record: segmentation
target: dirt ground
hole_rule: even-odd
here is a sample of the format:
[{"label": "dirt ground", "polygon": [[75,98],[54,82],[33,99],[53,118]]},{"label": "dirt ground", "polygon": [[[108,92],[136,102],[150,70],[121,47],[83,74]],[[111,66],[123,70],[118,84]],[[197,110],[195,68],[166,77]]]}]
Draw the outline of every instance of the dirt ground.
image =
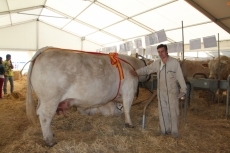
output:
[{"label": "dirt ground", "polygon": [[27,152],[36,153],[115,153],[119,152],[124,153],[141,153],[164,152],[174,152],[189,153],[200,152],[204,153],[209,152],[217,153],[230,152],[230,120],[225,117],[225,103],[210,103],[209,107],[205,98],[200,98],[196,92],[187,111],[187,117],[184,121],[182,110],[180,118],[179,138],[175,139],[169,135],[163,136],[158,136],[159,128],[157,104],[157,100],[155,98],[147,109],[146,116],[146,129],[141,129],[143,110],[146,101],[142,101],[149,97],[151,93],[145,89],[140,89],[140,96],[133,103],[143,102],[133,106],[131,110],[131,118],[135,127],[133,128],[125,128],[124,123],[124,115],[117,117],[107,117],[99,115],[93,116],[85,116],[78,113],[75,106],[68,110],[66,117],[57,115],[53,118],[52,126],[56,139],[58,143],[53,147],[48,147],[44,145],[41,129],[39,123],[35,126],[29,123],[26,116],[25,100],[26,86],[26,76],[19,80],[15,81],[15,93],[12,95],[7,95],[0,99],[0,153],[23,153]]}]

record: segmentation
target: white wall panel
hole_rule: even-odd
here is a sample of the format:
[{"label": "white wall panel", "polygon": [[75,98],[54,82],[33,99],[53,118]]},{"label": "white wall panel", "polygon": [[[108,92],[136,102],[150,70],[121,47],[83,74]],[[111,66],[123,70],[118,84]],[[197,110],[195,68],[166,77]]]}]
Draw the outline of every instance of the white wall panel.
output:
[{"label": "white wall panel", "polygon": [[8,8],[6,0],[0,0],[0,12],[8,11]]},{"label": "white wall panel", "polygon": [[12,10],[25,8],[30,7],[41,5],[44,5],[46,0],[7,0],[7,1],[9,5],[9,9]]},{"label": "white wall panel", "polygon": [[[42,8],[38,8],[40,9],[36,9],[27,11],[20,12],[18,13],[23,13],[25,14],[11,13],[11,17],[12,23],[13,24],[17,23],[31,20],[36,19],[39,17],[35,15],[39,15],[42,10]],[[27,15],[29,14],[35,14],[33,15]]]},{"label": "white wall panel", "polygon": [[5,28],[0,29],[0,48],[19,49],[26,49],[35,50],[36,48],[36,22],[32,22],[23,24],[20,25],[12,26]]},{"label": "white wall panel", "polygon": [[86,40],[84,41],[83,42],[83,49],[81,50],[86,51],[90,51],[95,52],[97,49],[102,48],[103,48],[103,47],[99,45]]},{"label": "white wall panel", "polygon": [[47,0],[46,3],[46,5],[57,10],[73,17],[76,17],[76,15],[83,11],[88,5],[90,5],[91,2],[90,1],[78,0]]},{"label": "white wall panel", "polygon": [[8,14],[4,15],[0,15],[0,28],[2,26],[11,25],[11,22],[10,15]]},{"label": "white wall panel", "polygon": [[45,47],[46,46],[50,46],[63,48],[70,49],[75,49],[80,50],[81,48],[81,38],[78,37],[64,31],[62,31],[59,29],[46,24],[41,22],[39,22],[39,45],[38,43],[39,48]]}]

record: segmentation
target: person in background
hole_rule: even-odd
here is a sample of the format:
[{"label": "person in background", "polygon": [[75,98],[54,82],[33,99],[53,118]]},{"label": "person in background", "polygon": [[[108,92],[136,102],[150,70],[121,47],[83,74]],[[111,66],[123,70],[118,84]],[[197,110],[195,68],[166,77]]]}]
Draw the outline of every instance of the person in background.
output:
[{"label": "person in background", "polygon": [[2,57],[0,57],[0,89],[1,87],[0,94],[0,98],[2,98],[2,94],[4,79],[4,75],[5,71],[4,67],[2,63]]},{"label": "person in background", "polygon": [[11,56],[12,55],[8,54],[6,55],[6,59],[3,63],[3,64],[5,71],[4,88],[3,86],[4,94],[7,94],[7,83],[9,79],[10,85],[10,90],[12,94],[14,90],[14,84],[13,71],[12,69],[14,68],[12,63],[11,60]]},{"label": "person in background", "polygon": [[[174,58],[169,56],[168,54],[167,45],[161,44],[157,46],[157,49],[160,59],[145,67],[139,69],[135,71],[133,70],[129,72],[135,76],[150,74],[154,72],[157,72],[157,89],[158,101],[159,119],[161,131],[161,135],[171,134],[174,138],[178,138],[179,114],[179,98],[183,98],[186,93],[186,85],[179,62]],[[180,89],[179,87],[180,84]]]}]

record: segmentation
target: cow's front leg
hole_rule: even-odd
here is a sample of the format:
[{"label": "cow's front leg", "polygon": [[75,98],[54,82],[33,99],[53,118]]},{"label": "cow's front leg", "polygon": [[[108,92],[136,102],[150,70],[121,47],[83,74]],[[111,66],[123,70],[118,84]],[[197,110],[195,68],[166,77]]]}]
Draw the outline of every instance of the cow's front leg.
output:
[{"label": "cow's front leg", "polygon": [[127,95],[125,96],[123,96],[123,105],[125,117],[125,126],[131,128],[133,128],[134,127],[131,120],[130,116],[130,112],[133,99],[133,96]]},{"label": "cow's front leg", "polygon": [[44,140],[46,145],[51,147],[56,144],[56,141],[54,139],[53,132],[51,128],[51,123],[52,119],[56,112],[56,109],[57,107],[49,105],[49,103],[45,103],[41,101],[40,105],[37,111],[37,115],[38,114],[41,126]]}]

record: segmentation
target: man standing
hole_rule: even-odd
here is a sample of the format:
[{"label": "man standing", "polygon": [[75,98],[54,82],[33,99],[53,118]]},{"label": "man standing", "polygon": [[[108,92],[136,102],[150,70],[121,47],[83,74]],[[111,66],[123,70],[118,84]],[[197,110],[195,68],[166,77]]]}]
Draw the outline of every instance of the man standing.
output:
[{"label": "man standing", "polygon": [[2,63],[2,57],[0,57],[0,100],[2,97],[2,88],[3,90],[2,86],[3,88],[4,79],[4,75],[5,71]]},{"label": "man standing", "polygon": [[[183,97],[186,93],[186,85],[180,66],[179,62],[174,58],[170,57],[167,50],[167,45],[161,44],[157,46],[157,50],[160,58],[160,60],[157,60],[153,63],[147,66],[142,68],[135,71],[131,71],[131,74],[136,75],[134,76],[150,74],[154,72],[157,72],[158,85],[157,86],[158,103],[159,115],[159,119],[161,131],[162,136],[163,135],[169,134],[171,133],[174,138],[178,138],[179,112],[179,98]],[[180,88],[179,89],[178,82],[180,86]]]},{"label": "man standing", "polygon": [[9,79],[10,85],[10,90],[12,94],[14,90],[14,84],[13,80],[14,82],[13,75],[13,71],[12,69],[14,68],[12,63],[11,60],[11,56],[12,55],[8,54],[6,55],[6,59],[3,63],[4,69],[5,69],[5,73],[4,76],[5,74],[4,84],[3,91],[4,89],[4,94],[7,94],[7,83]]}]

